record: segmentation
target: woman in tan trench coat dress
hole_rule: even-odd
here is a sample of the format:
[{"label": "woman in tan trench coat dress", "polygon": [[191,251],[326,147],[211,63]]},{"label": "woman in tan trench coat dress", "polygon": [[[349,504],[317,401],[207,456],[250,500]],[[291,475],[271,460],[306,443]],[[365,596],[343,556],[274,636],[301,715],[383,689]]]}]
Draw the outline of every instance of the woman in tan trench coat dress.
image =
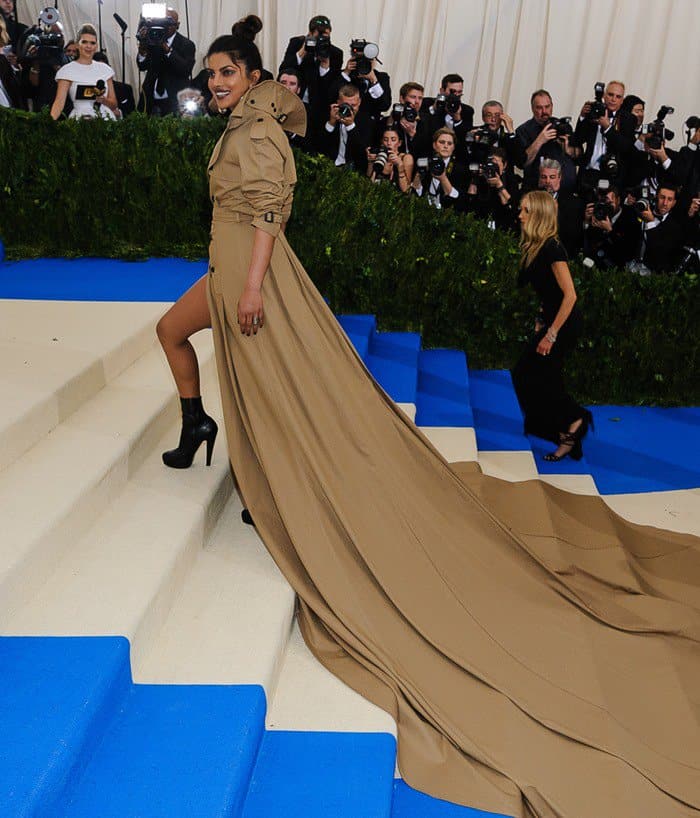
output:
[{"label": "woman in tan trench coat dress", "polygon": [[228,126],[210,158],[209,169],[213,213],[208,292],[230,457],[245,502],[269,551],[298,594],[300,626],[307,644],[324,666],[397,719],[399,766],[408,783],[435,796],[520,818],[687,818],[700,816],[700,594],[700,543],[694,538],[625,523],[598,498],[572,496],[538,481],[510,485],[446,461],[374,382],[280,231],[290,212],[296,173],[284,129],[304,132],[300,100],[275,82],[256,83],[261,63],[253,44],[220,37],[209,54],[212,90],[226,97],[223,67],[234,63],[242,76]]}]

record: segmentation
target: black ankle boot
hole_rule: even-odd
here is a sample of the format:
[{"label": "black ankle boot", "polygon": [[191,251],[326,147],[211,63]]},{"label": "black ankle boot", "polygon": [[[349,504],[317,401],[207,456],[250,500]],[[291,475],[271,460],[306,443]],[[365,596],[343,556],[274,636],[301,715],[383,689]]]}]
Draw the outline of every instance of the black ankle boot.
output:
[{"label": "black ankle boot", "polygon": [[204,412],[201,397],[194,398],[181,398],[182,418],[182,429],[179,444],[177,448],[163,453],[162,458],[165,465],[174,468],[184,469],[191,466],[195,454],[202,442],[206,441],[206,465],[210,467],[214,444],[218,430],[216,422]]}]

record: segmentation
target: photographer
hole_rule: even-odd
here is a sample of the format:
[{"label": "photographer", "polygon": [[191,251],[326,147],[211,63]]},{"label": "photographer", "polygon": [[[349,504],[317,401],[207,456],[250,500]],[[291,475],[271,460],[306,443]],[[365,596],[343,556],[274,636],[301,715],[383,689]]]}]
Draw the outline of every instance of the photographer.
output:
[{"label": "photographer", "polygon": [[505,112],[502,103],[496,100],[489,100],[482,105],[482,128],[472,130],[473,135],[479,131],[484,132],[488,131],[490,137],[489,141],[492,146],[505,150],[511,168],[515,166],[522,167],[525,160],[525,151],[521,142],[516,135],[512,118]]},{"label": "photographer", "polygon": [[195,44],[178,32],[179,24],[179,15],[175,9],[167,7],[165,20],[141,19],[137,35],[139,44],[137,62],[139,71],[146,72],[138,104],[138,110],[156,116],[162,116],[177,112],[177,92],[188,86],[190,76],[195,63]]},{"label": "photographer", "polygon": [[466,169],[455,157],[456,141],[454,132],[447,128],[440,128],[433,135],[433,155],[430,159],[421,158],[416,161],[417,172],[412,184],[417,196],[426,196],[430,204],[439,209],[452,207],[460,211],[465,211],[467,205],[466,198],[467,178]]},{"label": "photographer", "polygon": [[442,79],[439,92],[435,98],[425,98],[421,112],[427,121],[427,126],[430,133],[434,133],[436,129],[448,128],[454,132],[457,146],[457,158],[461,161],[466,160],[465,140],[467,132],[473,128],[474,109],[469,105],[462,102],[464,82],[462,77],[458,73],[446,74]]},{"label": "photographer", "polygon": [[56,74],[57,88],[56,97],[51,108],[52,119],[57,119],[62,115],[69,93],[73,107],[69,118],[91,119],[95,118],[116,119],[115,112],[118,106],[113,84],[114,72],[109,66],[93,59],[98,47],[96,30],[91,24],[84,24],[77,34],[79,53],[78,58],[63,66]]},{"label": "photographer", "polygon": [[697,147],[700,143],[700,116],[690,116],[685,123],[687,131],[687,144],[680,149],[674,169],[675,174],[683,186],[680,204],[685,210],[689,207],[692,199],[697,197],[700,193],[700,151]]},{"label": "photographer", "polygon": [[579,253],[583,244],[583,226],[584,206],[583,202],[575,192],[563,190],[561,165],[554,159],[544,159],[540,164],[538,183],[538,188],[548,193],[557,201],[558,225],[559,237],[569,256],[573,257]]},{"label": "photographer", "polygon": [[389,74],[376,69],[377,58],[368,58],[361,53],[367,45],[377,50],[376,46],[363,40],[353,40],[351,44],[351,55],[342,71],[339,83],[350,83],[356,86],[360,91],[364,111],[377,123],[381,118],[382,113],[390,108],[392,97]]},{"label": "photographer", "polygon": [[408,194],[411,190],[411,182],[413,177],[414,161],[410,154],[400,152],[400,136],[395,126],[384,128],[379,149],[368,148],[367,153],[368,162],[367,175],[374,182],[388,181],[402,192]]},{"label": "photographer", "polygon": [[[64,42],[63,28],[57,12],[52,9],[46,9],[41,13],[38,24],[26,30],[20,46],[19,61],[21,68],[21,84],[23,96],[31,103],[32,110],[37,112],[52,105],[57,93],[56,72],[68,62],[63,52]],[[47,10],[51,16],[47,18]]]},{"label": "photographer", "polygon": [[428,129],[426,121],[420,113],[424,95],[424,87],[416,82],[408,82],[401,86],[399,94],[399,103],[394,105],[392,109],[392,119],[397,128],[400,140],[402,152],[409,153],[415,158],[422,156],[428,156],[431,150],[431,135]]},{"label": "photographer", "polygon": [[469,164],[470,182],[467,192],[467,210],[488,222],[491,227],[518,233],[518,209],[519,195],[517,178],[510,170],[506,151],[502,148],[493,147],[485,163]]},{"label": "photographer", "polygon": [[553,114],[553,103],[551,95],[544,89],[539,89],[531,95],[532,118],[516,128],[516,135],[520,142],[523,153],[519,154],[524,177],[523,190],[535,189],[538,185],[540,164],[545,158],[557,161],[561,169],[561,185],[563,191],[568,192],[575,190],[577,183],[576,166],[573,160],[578,151],[571,141],[572,130],[566,119],[554,119]]},{"label": "photographer", "polygon": [[367,149],[371,146],[374,129],[374,121],[361,109],[362,101],[359,89],[351,84],[345,84],[339,88],[337,102],[331,104],[328,119],[319,135],[319,148],[323,154],[332,159],[336,166],[346,166],[354,169],[363,174],[367,172]]},{"label": "photographer", "polygon": [[637,211],[641,220],[637,234],[639,253],[638,258],[641,263],[633,266],[641,274],[651,272],[671,272],[675,270],[680,259],[685,237],[685,231],[682,218],[678,220],[674,211],[677,205],[678,189],[670,184],[664,183],[659,186],[655,200],[636,200]]},{"label": "photographer", "polygon": [[278,73],[282,74],[287,69],[294,69],[299,75],[302,101],[307,105],[310,118],[309,123],[316,131],[323,126],[324,117],[333,98],[343,64],[343,51],[331,43],[332,28],[330,19],[324,15],[316,15],[309,22],[307,35],[293,36],[289,41],[285,54],[280,64]]},{"label": "photographer", "polygon": [[619,187],[612,185],[606,180],[601,180],[596,191],[596,201],[586,205],[584,217],[584,256],[592,260],[599,269],[622,268],[635,257],[638,247],[639,222],[633,208],[622,206],[622,195]]},{"label": "photographer", "polygon": [[[576,144],[582,151],[579,178],[580,191],[594,190],[600,177],[613,177],[620,182],[624,179],[626,169],[633,154],[636,136],[637,121],[634,115],[622,109],[625,92],[625,85],[618,81],[611,81],[605,86],[598,82],[595,87],[596,100],[584,102],[575,131]],[[611,172],[611,156],[617,167],[615,172]]]}]

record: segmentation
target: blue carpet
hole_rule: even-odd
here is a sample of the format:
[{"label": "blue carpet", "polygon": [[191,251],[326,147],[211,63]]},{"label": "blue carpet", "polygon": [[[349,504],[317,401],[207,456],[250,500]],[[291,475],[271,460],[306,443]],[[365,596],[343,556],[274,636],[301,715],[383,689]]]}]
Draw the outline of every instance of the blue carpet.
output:
[{"label": "blue carpet", "polygon": [[478,450],[484,451],[526,451],[530,449],[530,444],[523,431],[523,421],[520,409],[512,384],[510,372],[506,370],[470,370],[469,377],[471,404],[474,418]]},{"label": "blue carpet", "polygon": [[38,259],[4,263],[0,265],[0,298],[39,300],[112,301],[163,302],[174,301],[207,271],[206,261],[188,261],[177,258],[151,259],[147,261],[135,262],[98,258],[75,259]]},{"label": "blue carpet", "polygon": [[498,814],[461,806],[445,801],[433,798],[413,789],[402,780],[396,780],[394,784],[394,804],[391,818],[506,818],[502,814]]}]

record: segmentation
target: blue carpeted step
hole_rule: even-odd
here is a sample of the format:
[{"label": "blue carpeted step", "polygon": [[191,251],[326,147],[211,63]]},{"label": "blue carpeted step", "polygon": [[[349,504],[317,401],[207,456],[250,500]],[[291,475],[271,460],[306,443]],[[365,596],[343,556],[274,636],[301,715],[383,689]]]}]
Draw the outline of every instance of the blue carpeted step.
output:
[{"label": "blue carpeted step", "polygon": [[261,686],[241,686],[137,685],[132,687],[64,809],[56,814],[66,818],[124,818],[128,816],[147,816],[151,818],[221,818],[240,814],[264,730],[265,696]]},{"label": "blue carpeted step", "polygon": [[416,424],[420,426],[431,427],[473,427],[474,423],[470,403],[469,379],[466,356],[462,351],[450,349],[421,350],[419,356]]},{"label": "blue carpeted step", "polygon": [[175,300],[207,272],[207,261],[190,261],[179,258],[151,258],[144,262],[131,262],[114,259],[94,258],[66,259],[60,258],[42,258],[5,263],[0,270],[0,298],[54,300],[163,302]]},{"label": "blue carpeted step", "polygon": [[394,800],[392,814],[392,818],[505,818],[502,814],[498,814],[461,806],[445,801],[430,797],[413,789],[401,780],[395,780],[394,785]]},{"label": "blue carpeted step", "polygon": [[369,352],[366,359],[366,364],[374,377],[395,402],[415,404],[417,391],[418,361],[421,344],[420,335],[415,333],[384,332],[373,334],[370,339]]},{"label": "blue carpeted step", "polygon": [[341,326],[355,347],[362,360],[366,360],[369,349],[370,340],[372,336],[376,331],[376,318],[372,315],[341,315],[337,317]]},{"label": "blue carpeted step", "polygon": [[531,435],[528,435],[534,458],[537,470],[541,474],[591,474],[592,472],[590,464],[586,458],[585,453],[588,447],[588,438],[584,444],[584,455],[582,459],[577,461],[567,457],[560,461],[556,462],[548,461],[544,459],[544,454],[553,452],[557,446],[553,443]]},{"label": "blue carpeted step", "polygon": [[512,384],[509,370],[471,370],[469,374],[470,397],[475,426],[478,449],[482,451],[530,451],[530,443],[523,430],[523,417]]},{"label": "blue carpeted step", "polygon": [[395,739],[386,733],[328,733],[269,731],[265,735],[253,774],[242,818],[380,818],[390,818],[396,748]]},{"label": "blue carpeted step", "polygon": [[6,818],[17,816],[56,816],[56,806],[71,788],[90,757],[102,733],[131,686],[128,641],[120,637],[55,638],[47,637],[1,637],[0,643],[0,814]]}]

